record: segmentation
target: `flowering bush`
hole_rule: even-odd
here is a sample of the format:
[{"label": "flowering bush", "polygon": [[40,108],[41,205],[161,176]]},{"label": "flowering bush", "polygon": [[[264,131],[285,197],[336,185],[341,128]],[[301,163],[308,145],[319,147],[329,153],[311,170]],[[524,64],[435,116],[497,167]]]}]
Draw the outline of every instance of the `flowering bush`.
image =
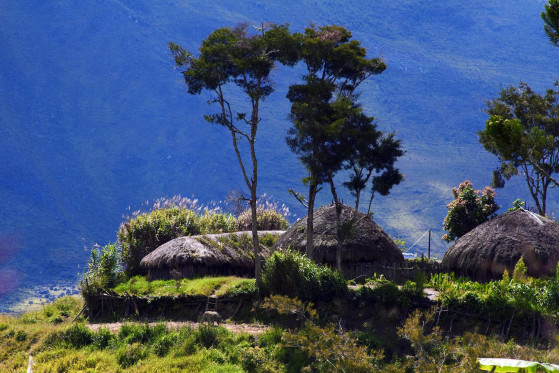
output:
[{"label": "flowering bush", "polygon": [[496,194],[493,189],[487,186],[482,190],[474,190],[472,184],[469,180],[465,180],[458,188],[453,188],[452,192],[454,197],[453,201],[447,205],[448,213],[444,220],[443,227],[448,233],[443,236],[442,240],[449,242],[453,241],[462,236],[477,226],[493,217],[495,212],[501,207],[494,201]]}]

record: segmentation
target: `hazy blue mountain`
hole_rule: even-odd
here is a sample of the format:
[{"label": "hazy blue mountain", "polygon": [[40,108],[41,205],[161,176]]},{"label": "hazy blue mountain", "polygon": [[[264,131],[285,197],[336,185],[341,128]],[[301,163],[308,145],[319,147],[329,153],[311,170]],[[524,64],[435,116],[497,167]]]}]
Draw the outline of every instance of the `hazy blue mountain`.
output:
[{"label": "hazy blue mountain", "polygon": [[[73,284],[82,270],[92,244],[112,242],[127,207],[136,208],[161,196],[192,195],[204,202],[222,200],[229,190],[244,187],[227,131],[204,122],[202,115],[209,111],[207,95],[188,96],[167,49],[168,40],[194,51],[213,29],[238,23],[289,22],[292,31],[302,31],[308,23],[346,25],[367,48],[370,56],[382,56],[389,68],[364,86],[361,99],[368,113],[377,117],[382,130],[396,131],[408,153],[398,164],[407,179],[387,197],[374,199],[374,219],[393,236],[403,237],[410,246],[430,227],[434,230],[432,245],[441,257],[447,246],[439,238],[452,187],[469,178],[478,189],[488,185],[497,161],[480,146],[475,132],[485,126],[484,101],[495,97],[501,88],[524,81],[541,93],[558,78],[558,49],[549,45],[540,17],[545,1],[429,1],[265,1],[192,1],[102,0],[90,1],[56,0],[0,1],[0,310],[56,284]],[[287,193],[288,187],[305,192],[300,180],[306,173],[284,143],[289,105],[285,97],[288,85],[298,80],[304,70],[280,68],[274,75],[276,92],[265,101],[259,136],[260,191],[289,206],[298,218],[305,213]],[[532,203],[522,178],[514,178],[498,194],[498,202],[506,208],[518,197]],[[551,193],[548,209],[558,217],[557,191]],[[319,203],[331,202],[326,191],[319,194]],[[428,242],[424,239],[413,250],[425,250]],[[348,194],[344,202],[353,203]]]}]

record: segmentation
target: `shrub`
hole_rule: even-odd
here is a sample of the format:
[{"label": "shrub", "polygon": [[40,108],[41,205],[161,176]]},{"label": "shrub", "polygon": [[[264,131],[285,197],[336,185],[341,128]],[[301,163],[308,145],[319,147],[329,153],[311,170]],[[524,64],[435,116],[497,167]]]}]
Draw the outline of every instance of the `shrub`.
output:
[{"label": "shrub", "polygon": [[517,199],[512,203],[513,207],[511,207],[506,211],[509,212],[518,210],[522,210],[524,208],[525,202],[524,202],[519,199]]},{"label": "shrub", "polygon": [[117,236],[122,249],[121,256],[127,275],[132,276],[140,273],[139,266],[141,259],[161,245],[177,237],[202,234],[230,232],[238,230],[235,218],[231,215],[213,211],[207,211],[200,215],[192,210],[176,206],[172,206],[159,209],[155,209],[148,213],[141,214],[121,224]]},{"label": "shrub", "polygon": [[326,266],[318,265],[308,258],[299,253],[291,251],[280,252],[276,250],[267,260],[263,268],[260,281],[257,285],[263,295],[274,294],[286,295],[290,297],[297,297],[303,300],[309,300],[313,301],[322,300],[330,300],[335,296],[343,295],[347,290],[346,282],[340,274]]},{"label": "shrub", "polygon": [[400,290],[396,284],[385,280],[377,282],[373,288],[369,286],[362,286],[359,291],[360,298],[367,302],[378,304],[382,304],[386,306],[396,306],[401,309],[405,309],[409,307],[411,302],[409,295],[410,294],[415,292],[415,285],[412,285],[412,290],[408,290],[406,289]]},{"label": "shrub", "polygon": [[[108,244],[102,248],[96,247],[93,248],[87,264],[87,270],[80,283],[82,293],[95,292],[99,289],[108,289],[113,287],[117,284],[121,266],[117,244]],[[60,313],[64,316],[69,316],[64,314],[65,308],[62,308]]]},{"label": "shrub", "polygon": [[166,355],[174,344],[175,344],[176,340],[175,336],[171,334],[166,334],[162,336],[159,339],[154,342],[153,347],[154,352],[157,356],[162,357]]},{"label": "shrub", "polygon": [[117,352],[117,361],[120,366],[124,368],[127,368],[135,364],[140,360],[144,359],[147,355],[147,353],[143,347],[139,343],[135,343],[128,346],[118,351]]},{"label": "shrub", "polygon": [[238,230],[238,226],[237,219],[233,215],[221,213],[211,212],[206,212],[200,216],[200,234],[222,233],[233,232]]},{"label": "shrub", "polygon": [[513,274],[512,276],[513,280],[519,283],[522,283],[527,281],[527,272],[528,268],[524,262],[523,257],[520,257],[514,268]]},{"label": "shrub", "polygon": [[[289,352],[289,360],[297,360],[297,366],[292,366],[297,372],[307,364],[309,371],[328,372],[369,372],[373,371],[372,358],[383,358],[382,353],[374,351],[373,356],[369,355],[366,347],[358,344],[357,340],[350,334],[331,324],[323,326],[318,325],[318,315],[311,303],[304,303],[298,299],[294,299],[283,296],[274,296],[266,299],[262,307],[269,310],[275,310],[281,314],[294,315],[301,319],[305,319],[303,326],[300,330],[282,332],[282,352]],[[263,362],[257,351],[253,351],[254,358],[246,362],[248,368],[258,367]]]},{"label": "shrub", "polygon": [[55,331],[55,332],[48,336],[46,340],[46,344],[54,346],[59,345],[69,348],[73,348],[78,349],[88,345],[92,343],[94,339],[94,335],[92,331],[85,326],[86,325],[79,323],[81,324],[75,324],[65,329]]},{"label": "shrub", "polygon": [[[269,202],[261,203],[257,206],[257,230],[286,230],[289,224],[286,218],[278,210],[277,204],[275,204]],[[239,215],[237,219],[238,225],[240,230],[252,230],[252,218],[251,209],[247,209]]]},{"label": "shrub", "polygon": [[195,333],[195,342],[207,348],[214,347],[212,346],[217,346],[220,340],[220,336],[224,335],[228,333],[227,329],[207,324],[200,324],[197,331]]},{"label": "shrub", "polygon": [[111,343],[115,340],[115,336],[107,329],[103,328],[101,328],[97,330],[93,336],[93,346],[97,348],[98,349],[102,350],[106,348],[111,345]]},{"label": "shrub", "polygon": [[444,220],[443,229],[449,231],[441,239],[450,242],[462,236],[480,224],[490,219],[500,207],[494,200],[496,194],[493,189],[487,187],[482,191],[473,189],[470,181],[467,180],[460,184],[458,188],[453,188],[453,192],[454,200],[447,205],[448,213]]},{"label": "shrub", "polygon": [[159,324],[153,327],[146,323],[142,325],[134,324],[126,324],[122,325],[119,331],[118,336],[119,340],[124,341],[128,343],[132,343],[139,342],[144,344],[153,342],[162,335],[166,335],[168,331],[165,324]]},{"label": "shrub", "polygon": [[27,334],[26,332],[22,330],[18,330],[15,336],[15,339],[18,341],[22,342],[27,340]]}]

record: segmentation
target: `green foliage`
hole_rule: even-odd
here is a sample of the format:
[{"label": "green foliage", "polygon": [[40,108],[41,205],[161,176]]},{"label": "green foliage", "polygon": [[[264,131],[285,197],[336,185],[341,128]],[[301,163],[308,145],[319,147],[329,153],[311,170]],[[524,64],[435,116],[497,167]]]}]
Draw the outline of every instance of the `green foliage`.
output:
[{"label": "green foliage", "polygon": [[127,343],[133,343],[138,342],[144,344],[150,344],[152,343],[167,332],[167,328],[165,324],[158,324],[153,327],[146,323],[142,325],[136,324],[126,324],[122,325],[118,335],[119,340],[125,341]]},{"label": "green foliage", "polygon": [[274,294],[286,295],[292,297],[297,297],[305,301],[330,300],[334,297],[344,295],[347,291],[347,286],[343,277],[337,272],[325,266],[318,265],[308,258],[301,254],[293,251],[276,251],[266,261],[263,269],[261,281],[257,283],[260,292],[265,295]]},{"label": "green foliage", "polygon": [[[257,207],[257,230],[286,230],[289,224],[285,217],[272,205],[265,205],[259,204]],[[249,209],[241,213],[237,219],[239,230],[252,230],[251,210]]]},{"label": "green foliage", "polygon": [[[305,184],[309,184],[308,211],[312,212],[314,208],[315,198],[321,184],[328,182],[339,214],[339,200],[333,180],[335,174],[345,168],[353,171],[350,181],[344,184],[356,195],[356,206],[359,205],[360,194],[370,179],[378,180],[371,192],[379,192],[385,196],[393,185],[399,183],[402,177],[393,166],[394,161],[403,154],[399,141],[394,139],[394,135],[385,136],[378,130],[374,118],[366,115],[357,100],[358,96],[354,91],[365,81],[372,76],[382,73],[387,65],[379,58],[366,59],[366,51],[358,40],[352,40],[352,32],[341,26],[333,25],[318,27],[311,25],[305,29],[304,34],[300,36],[300,57],[307,69],[307,73],[303,78],[303,82],[290,86],[287,96],[292,105],[289,118],[294,125],[288,131],[287,144],[305,166],[310,175],[303,180]],[[342,238],[338,236],[337,266],[340,271],[341,244]],[[313,219],[309,212],[307,227],[312,233]],[[312,251],[313,240],[308,239],[307,252]],[[303,203],[297,193],[291,193]]]},{"label": "green foliage", "polygon": [[[240,24],[233,28],[221,28],[214,31],[202,42],[198,57],[176,44],[168,43],[177,66],[181,69],[189,94],[199,94],[204,90],[212,91],[212,98],[209,103],[216,103],[219,111],[203,116],[208,122],[226,127],[230,133],[237,159],[240,165],[245,183],[250,191],[250,206],[257,207],[257,182],[258,178],[257,159],[255,145],[258,126],[261,119],[259,113],[260,103],[274,91],[269,76],[277,63],[292,66],[299,60],[299,42],[290,33],[287,25],[278,25],[263,23],[257,33],[251,33],[248,24]],[[241,94],[247,101],[251,113],[232,110],[230,95],[237,95]],[[242,157],[239,145],[241,141],[246,141],[250,152],[251,168],[247,167]],[[255,260],[255,277],[260,278],[260,261]],[[254,252],[257,257],[259,250],[259,246],[255,243]],[[252,227],[253,233],[257,231],[257,227]],[[257,216],[251,216],[256,220]]]},{"label": "green foliage", "polygon": [[99,328],[95,333],[93,336],[93,346],[96,348],[101,350],[106,348],[110,346],[116,341],[116,337],[107,329],[103,328]]},{"label": "green foliage", "polygon": [[[356,339],[350,334],[333,325],[319,326],[317,322],[317,313],[312,304],[284,296],[275,296],[266,300],[263,305],[264,309],[274,310],[282,314],[297,315],[305,320],[303,328],[293,331],[287,331],[282,334],[282,348],[299,351],[306,359],[299,365],[308,366],[309,370],[324,372],[337,372],[341,371],[354,372],[369,372],[373,371],[372,359],[365,346],[358,344]],[[382,358],[382,353],[374,352],[377,358]]]},{"label": "green foliage", "polygon": [[25,324],[31,324],[43,322],[46,322],[54,324],[58,324],[66,321],[78,314],[83,305],[82,301],[79,297],[73,296],[66,296],[55,300],[54,302],[45,304],[41,310],[26,313],[20,317],[20,321]]},{"label": "green foliage", "polygon": [[233,215],[209,211],[199,214],[195,211],[177,206],[157,208],[148,213],[140,214],[122,223],[117,234],[121,248],[121,259],[128,277],[139,273],[139,264],[142,258],[163,244],[177,237],[203,234],[232,232],[237,230],[237,221]]},{"label": "green foliage", "polygon": [[[255,338],[244,333],[234,334],[225,329],[207,325],[197,329],[190,328],[168,329],[166,325],[124,324],[116,335],[102,328],[93,333],[85,324],[50,324],[44,314],[33,323],[24,323],[22,319],[0,315],[0,372],[25,371],[30,352],[35,359],[35,371],[58,372],[82,371],[87,372],[114,372],[133,371],[139,373],[164,372],[298,372],[305,371],[328,372],[382,372],[397,373],[413,371],[417,372],[452,371],[478,372],[477,356],[493,356],[536,361],[556,362],[558,358],[557,344],[550,346],[526,345],[467,332],[457,337],[448,336],[434,328],[434,315],[413,313],[398,332],[410,345],[410,349],[391,352],[391,357],[384,357],[377,349],[384,344],[382,336],[368,332],[352,333],[330,324],[324,324],[312,304],[281,296],[274,296],[264,302],[265,308],[300,318],[303,322],[299,328],[284,330],[279,327],[272,327]],[[369,285],[389,283],[378,278]],[[470,291],[470,297],[480,290]],[[558,297],[556,279],[555,292]],[[543,282],[540,286],[549,286]]]},{"label": "green foliage", "polygon": [[406,241],[400,237],[394,237],[396,238],[392,238],[392,240],[402,252],[403,252],[407,250],[406,245]]},{"label": "green foliage", "polygon": [[399,329],[399,334],[411,344],[412,354],[408,355],[401,360],[400,367],[395,364],[385,366],[383,372],[452,372],[456,371],[467,372],[480,372],[478,357],[485,356],[498,356],[502,358],[532,360],[557,362],[557,347],[546,351],[539,350],[531,346],[518,346],[511,340],[507,342],[491,337],[469,332],[454,338],[447,336],[438,328],[434,326],[434,314],[415,311],[405,322],[403,327]]},{"label": "green foliage", "polygon": [[224,277],[207,277],[190,279],[172,280],[159,280],[149,281],[143,276],[135,276],[127,281],[119,284],[112,290],[119,294],[123,294],[127,293],[142,296],[150,296],[154,297],[163,296],[208,296],[214,293],[219,296],[225,296],[246,295],[256,293],[255,279],[241,278],[232,276]]},{"label": "green foliage", "polygon": [[147,352],[141,344],[137,343],[132,344],[118,350],[116,354],[118,364],[125,369],[134,365],[139,361],[147,357]]},{"label": "green foliage", "polygon": [[487,151],[497,156],[500,163],[500,168],[494,172],[494,178],[500,183],[494,183],[494,187],[502,187],[504,183],[503,177],[508,181],[512,176],[520,174],[525,178],[531,194],[536,204],[538,213],[544,216],[546,212],[546,198],[548,189],[559,183],[551,176],[558,173],[558,91],[550,88],[544,96],[537,94],[525,83],[520,83],[518,88],[511,86],[502,90],[498,98],[487,102],[487,107],[485,111],[489,116],[484,130],[478,132],[479,140]]},{"label": "green foliage", "polygon": [[92,249],[90,257],[87,264],[87,271],[84,273],[80,282],[80,287],[83,294],[94,293],[98,292],[101,289],[109,289],[117,284],[121,270],[121,266],[119,249],[117,244],[108,244],[102,248],[96,247]]},{"label": "green foliage", "polygon": [[495,212],[501,207],[494,200],[496,194],[490,187],[486,187],[483,191],[473,189],[470,181],[466,180],[457,187],[452,189],[454,200],[447,205],[448,213],[444,220],[443,227],[448,233],[443,236],[442,240],[449,242],[453,241],[467,233],[477,226],[493,217]]},{"label": "green foliage", "polygon": [[524,208],[525,202],[521,201],[520,199],[516,199],[512,204],[514,206],[510,208],[506,211],[509,212],[518,210],[522,210]]},{"label": "green foliage", "polygon": [[217,327],[213,325],[201,323],[195,333],[195,339],[196,343],[208,348],[215,346],[217,346],[221,338],[228,333],[226,329],[222,327]]},{"label": "green foliage", "polygon": [[27,333],[23,330],[18,330],[15,335],[15,339],[20,342],[22,342],[26,340],[27,338]]},{"label": "green foliage", "polygon": [[82,323],[78,323],[57,331],[49,335],[46,341],[46,344],[52,346],[62,346],[68,348],[78,349],[91,344],[94,340],[94,333]]},{"label": "green foliage", "polygon": [[157,356],[162,357],[168,354],[172,346],[177,342],[177,337],[176,339],[175,335],[170,334],[167,334],[163,335],[154,342],[153,349],[154,352]]},{"label": "green foliage", "polygon": [[545,3],[545,11],[541,13],[541,17],[545,23],[544,28],[545,32],[549,38],[550,42],[558,48],[559,42],[559,4],[558,0],[549,0],[547,5]]},{"label": "green foliage", "polygon": [[523,259],[523,257],[520,257],[520,258],[514,267],[513,276],[512,274],[513,281],[520,283],[528,282],[526,281],[528,280],[527,271],[528,269]]},{"label": "green foliage", "polygon": [[414,284],[410,290],[405,288],[401,290],[395,283],[382,279],[380,281],[368,282],[358,290],[358,294],[361,300],[370,303],[379,304],[387,306],[395,306],[403,310],[408,308],[411,303],[410,298],[410,294],[414,294],[416,288]]},{"label": "green foliage", "polygon": [[504,320],[512,315],[515,310],[515,317],[521,318],[537,314],[558,318],[558,297],[557,293],[558,285],[557,275],[546,279],[533,279],[524,277],[523,264],[519,264],[517,275],[519,280],[504,277],[501,281],[491,281],[487,283],[480,283],[464,278],[457,278],[452,274],[433,274],[427,285],[440,291],[440,299],[445,308],[463,310],[496,320]]}]

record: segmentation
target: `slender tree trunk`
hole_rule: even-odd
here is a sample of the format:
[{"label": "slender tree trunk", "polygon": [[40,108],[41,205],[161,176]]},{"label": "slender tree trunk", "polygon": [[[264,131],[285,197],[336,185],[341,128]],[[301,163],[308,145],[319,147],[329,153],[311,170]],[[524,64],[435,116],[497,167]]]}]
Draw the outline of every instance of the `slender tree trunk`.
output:
[{"label": "slender tree trunk", "polygon": [[313,238],[314,232],[313,228],[314,208],[314,203],[317,192],[317,184],[314,182],[310,182],[309,189],[308,209],[306,237],[307,237],[306,244],[306,256],[311,259],[313,252]]},{"label": "slender tree trunk", "polygon": [[372,192],[369,202],[367,214],[368,216],[370,213],[372,202],[374,198],[374,193]]},{"label": "slender tree trunk", "polygon": [[342,207],[338,198],[337,194],[332,175],[329,175],[329,182],[334,200],[336,213],[337,240],[336,259],[336,268],[338,272],[342,274],[342,252],[343,246],[342,248],[343,241],[341,229],[341,217]]},{"label": "slender tree trunk", "polygon": [[[253,168],[253,174],[251,182],[251,204],[252,226],[252,234],[253,250],[255,262],[255,277],[257,281],[260,281],[261,268],[260,255],[260,251],[258,235],[257,216],[257,161],[255,149],[255,141],[259,119],[258,116],[258,110],[259,98],[257,97],[253,102],[253,108],[251,122],[251,133],[250,150]],[[260,80],[259,85],[260,87]]]},{"label": "slender tree trunk", "polygon": [[358,210],[359,208],[360,195],[361,191],[359,188],[357,191],[356,189],[356,197],[355,210]]},{"label": "slender tree trunk", "polygon": [[257,214],[256,182],[251,189],[251,201],[250,203],[251,207],[252,229],[252,235],[253,251],[255,263],[255,277],[259,282],[260,278],[261,267],[260,258],[260,250],[258,237]]},{"label": "slender tree trunk", "polygon": [[533,199],[536,205],[538,214],[544,216],[538,194],[538,186],[534,186],[534,180],[531,178],[527,164],[523,164],[522,166],[523,170],[525,173],[525,178],[528,188]]}]

